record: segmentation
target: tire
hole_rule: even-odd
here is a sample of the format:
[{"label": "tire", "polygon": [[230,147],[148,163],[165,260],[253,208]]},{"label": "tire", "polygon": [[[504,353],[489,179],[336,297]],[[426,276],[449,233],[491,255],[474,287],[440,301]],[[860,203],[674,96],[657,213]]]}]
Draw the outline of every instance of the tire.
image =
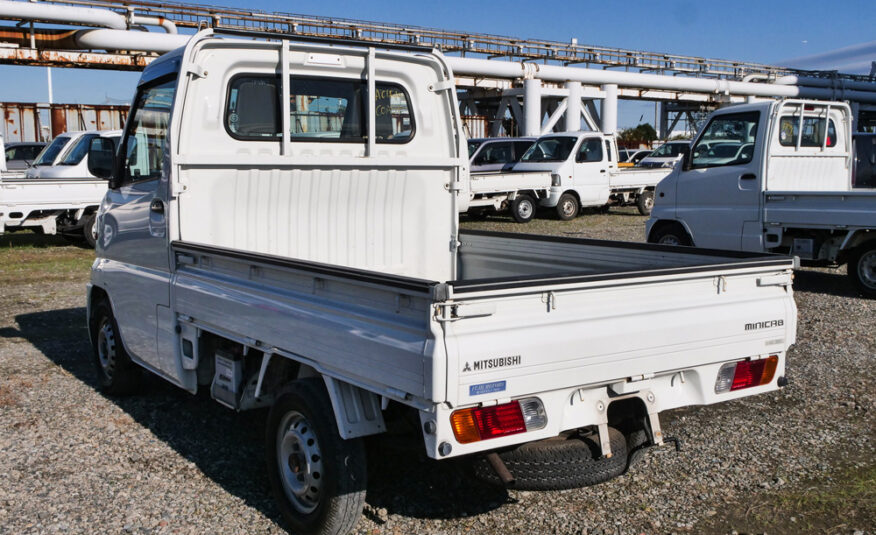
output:
[{"label": "tire", "polygon": [[[622,474],[626,470],[628,461],[626,440],[618,430],[610,427],[609,432],[612,455],[609,459],[600,458],[600,449],[597,436],[583,437],[576,433],[568,436],[524,444],[518,447],[500,452],[499,455],[515,479],[513,488],[523,490],[561,490],[593,485],[607,481]],[[501,482],[485,458],[475,459],[473,472],[476,478],[493,485],[501,485]]]},{"label": "tire", "polygon": [[847,270],[850,280],[857,290],[866,297],[871,298],[876,298],[876,241],[872,241],[862,245],[856,249],[849,259]]},{"label": "tire", "polygon": [[569,193],[563,193],[559,199],[556,208],[557,214],[560,220],[567,221],[574,219],[578,214],[580,210],[580,206],[576,197]]},{"label": "tire", "polygon": [[692,240],[684,228],[677,224],[659,226],[657,230],[653,232],[649,240],[651,243],[655,243],[667,245],[684,246],[692,246]]},{"label": "tire", "polygon": [[85,241],[90,248],[95,248],[97,240],[98,234],[96,213],[93,213],[84,217],[82,230]]},{"label": "tire", "polygon": [[536,210],[536,204],[534,199],[528,195],[518,195],[511,204],[511,214],[517,223],[528,223],[534,218]]},{"label": "tire", "polygon": [[349,533],[356,524],[364,506],[366,490],[366,457],[362,439],[343,440],[338,433],[330,400],[321,379],[309,378],[293,382],[279,397],[269,412],[266,436],[266,458],[270,484],[280,510],[292,533],[303,534],[337,535]]},{"label": "tire", "polygon": [[638,210],[641,215],[650,215],[653,208],[654,202],[654,191],[644,191],[638,196],[637,201],[637,206]]},{"label": "tire", "polygon": [[113,395],[126,395],[136,392],[139,388],[142,377],[140,368],[131,361],[123,346],[118,326],[108,301],[103,299],[95,304],[89,324],[91,335],[94,362],[98,378],[99,387],[102,392]]}]

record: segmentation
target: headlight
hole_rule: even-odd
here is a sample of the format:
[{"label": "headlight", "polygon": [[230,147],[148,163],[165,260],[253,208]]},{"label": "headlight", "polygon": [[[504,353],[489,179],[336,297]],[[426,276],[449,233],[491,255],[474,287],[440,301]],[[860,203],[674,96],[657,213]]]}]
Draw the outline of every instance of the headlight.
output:
[{"label": "headlight", "polygon": [[669,162],[664,162],[662,165],[663,168],[673,168],[676,163],[676,161],[667,161]]}]

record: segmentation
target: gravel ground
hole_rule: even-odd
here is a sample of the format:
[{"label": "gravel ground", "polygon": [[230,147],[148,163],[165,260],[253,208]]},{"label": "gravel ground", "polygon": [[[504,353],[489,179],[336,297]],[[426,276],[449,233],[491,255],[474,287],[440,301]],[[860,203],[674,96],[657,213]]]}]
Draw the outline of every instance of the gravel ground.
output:
[{"label": "gravel ground", "polygon": [[[460,463],[429,461],[384,439],[370,442],[369,502],[356,530],[360,534],[555,533],[568,534],[687,533],[874,533],[876,502],[872,489],[876,438],[874,399],[876,339],[876,302],[854,296],[842,271],[809,269],[797,273],[795,286],[799,315],[798,340],[788,357],[789,386],[781,392],[714,406],[672,411],[663,415],[664,432],[684,441],[680,454],[668,448],[649,451],[643,462],[622,477],[596,487],[558,492],[499,491],[473,483]],[[0,534],[63,533],[285,533],[270,496],[262,453],[264,412],[234,414],[203,396],[191,396],[155,379],[137,397],[107,398],[96,391],[84,321],[84,291],[90,252],[53,243],[27,251],[29,255],[70,254],[76,266],[66,277],[52,277],[37,270],[31,278],[15,275],[15,252],[0,257]],[[499,218],[463,224],[470,228],[642,241],[644,218],[627,208],[607,214],[587,214],[569,223],[542,219],[521,226]],[[839,496],[846,507],[832,513],[818,496]],[[0,244],[7,248],[16,241],[5,237]]]}]

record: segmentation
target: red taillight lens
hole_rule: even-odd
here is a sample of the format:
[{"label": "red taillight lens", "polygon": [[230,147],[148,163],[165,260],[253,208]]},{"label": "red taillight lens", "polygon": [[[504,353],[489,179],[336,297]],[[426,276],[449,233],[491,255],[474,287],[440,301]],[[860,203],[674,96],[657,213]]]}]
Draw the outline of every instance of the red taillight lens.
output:
[{"label": "red taillight lens", "polygon": [[481,408],[476,410],[475,417],[479,432],[482,439],[492,438],[525,432],[526,430],[522,412],[517,401],[506,404]]},{"label": "red taillight lens", "polygon": [[771,382],[775,373],[778,361],[778,357],[774,355],[764,359],[753,361],[743,361],[737,363],[730,391],[767,384]]},{"label": "red taillight lens", "polygon": [[525,432],[545,427],[547,421],[542,403],[536,398],[529,398],[498,405],[457,410],[451,414],[451,425],[457,441],[464,444],[492,438],[496,438]]}]

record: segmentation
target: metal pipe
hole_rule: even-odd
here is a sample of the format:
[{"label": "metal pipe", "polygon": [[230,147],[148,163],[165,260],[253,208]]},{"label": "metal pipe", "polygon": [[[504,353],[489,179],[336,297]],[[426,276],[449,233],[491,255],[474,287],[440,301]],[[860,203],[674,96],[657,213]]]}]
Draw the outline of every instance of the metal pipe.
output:
[{"label": "metal pipe", "polygon": [[565,117],[565,131],[570,132],[578,131],[581,129],[582,89],[581,84],[577,82],[567,82],[566,86],[568,93]]},{"label": "metal pipe", "polygon": [[131,23],[134,25],[158,26],[164,29],[167,34],[177,34],[178,32],[175,23],[163,17],[138,15],[131,15]]},{"label": "metal pipe", "polygon": [[870,82],[847,80],[841,80],[830,78],[822,78],[791,75],[787,75],[779,78],[773,83],[777,85],[789,85],[828,88],[838,87],[852,90],[871,91],[876,91],[876,82]]},{"label": "metal pipe", "polygon": [[33,20],[102,27],[119,30],[124,30],[128,27],[124,16],[108,10],[66,6],[50,5],[40,3],[0,0],[0,18],[19,20]]},{"label": "metal pipe", "polygon": [[114,50],[130,50],[163,53],[168,52],[183,46],[188,42],[192,35],[155,33],[136,31],[126,31],[103,29],[96,30],[80,30],[73,35],[77,48],[83,49],[116,51]]},{"label": "metal pipe", "polygon": [[537,79],[524,79],[524,86],[524,130],[524,136],[540,136],[542,117],[541,94],[541,81]]},{"label": "metal pipe", "polygon": [[605,93],[605,97],[602,102],[601,116],[602,122],[601,128],[602,132],[608,135],[615,134],[617,129],[617,108],[618,102],[617,98],[618,88],[617,84],[606,84],[601,87]]},{"label": "metal pipe", "polygon": [[528,71],[536,79],[557,82],[576,81],[592,85],[615,84],[619,86],[705,93],[747,95],[766,97],[809,98],[830,99],[834,97],[856,101],[876,103],[876,84],[870,84],[870,91],[841,91],[836,94],[833,90],[810,87],[801,87],[786,85],[683,77],[560,66],[454,57],[445,58],[456,75],[491,76],[500,78],[517,79],[524,78]]}]

